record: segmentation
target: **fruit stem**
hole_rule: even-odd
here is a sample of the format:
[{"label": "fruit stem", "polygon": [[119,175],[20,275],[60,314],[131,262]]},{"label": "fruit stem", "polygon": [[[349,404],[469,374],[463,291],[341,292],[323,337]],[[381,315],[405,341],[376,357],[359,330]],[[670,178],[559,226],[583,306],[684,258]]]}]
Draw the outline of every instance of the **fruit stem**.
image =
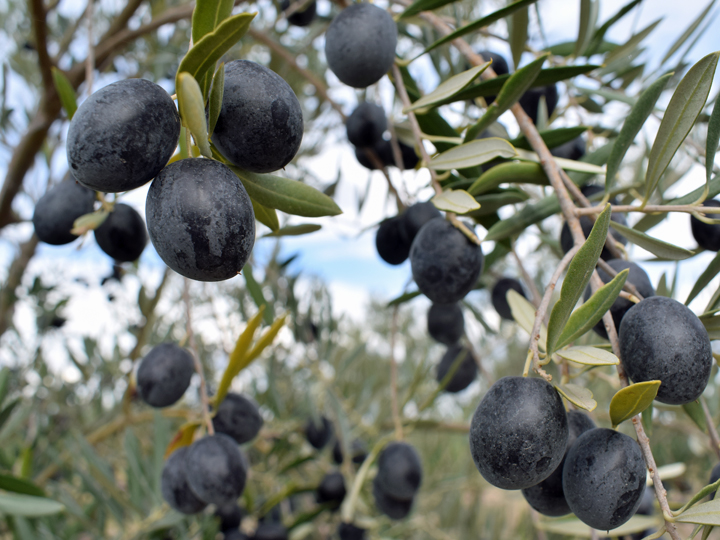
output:
[{"label": "fruit stem", "polygon": [[214,435],[214,428],[211,417],[209,407],[209,401],[203,367],[200,361],[192,327],[191,308],[189,289],[190,280],[184,277],[183,298],[186,309],[186,332],[190,351],[194,361],[195,369],[200,378],[200,395],[203,412],[203,420],[206,425],[207,431],[209,435]]},{"label": "fruit stem", "polygon": [[350,491],[350,495],[343,504],[341,513],[343,521],[349,523],[354,522],[354,513],[362,486],[368,474],[371,467],[379,453],[391,439],[392,435],[386,435],[378,440],[371,450],[358,471]]},{"label": "fruit stem", "polygon": [[521,259],[516,252],[514,243],[513,243],[511,251],[514,257],[522,275],[524,280],[531,292],[533,299],[533,303],[536,308],[541,304],[542,298],[538,290],[534,281],[525,268],[523,264]]}]

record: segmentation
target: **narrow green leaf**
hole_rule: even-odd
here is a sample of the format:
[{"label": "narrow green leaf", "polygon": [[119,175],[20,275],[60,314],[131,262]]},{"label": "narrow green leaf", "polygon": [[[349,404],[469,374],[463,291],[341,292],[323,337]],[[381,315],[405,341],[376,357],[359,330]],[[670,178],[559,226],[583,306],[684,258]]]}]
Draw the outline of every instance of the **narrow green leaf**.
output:
[{"label": "narrow green leaf", "polygon": [[575,47],[574,56],[579,58],[586,49],[594,33],[598,15],[599,5],[597,0],[581,0],[580,18],[579,25],[578,36]]},{"label": "narrow green leaf", "polygon": [[579,364],[585,365],[596,366],[615,365],[619,364],[619,360],[615,355],[608,351],[596,347],[584,346],[577,346],[572,348],[556,351],[557,355]]},{"label": "narrow green leaf", "polygon": [[480,204],[465,190],[446,190],[439,194],[433,197],[431,201],[436,208],[443,211],[456,213],[461,215],[480,208]]},{"label": "narrow green leaf", "polygon": [[192,15],[192,38],[194,43],[198,42],[206,35],[212,32],[225,20],[231,15],[234,3],[234,0],[197,0]]},{"label": "narrow green leaf", "polygon": [[508,205],[518,204],[527,200],[531,197],[528,194],[517,188],[506,188],[508,189],[497,190],[498,192],[479,196],[474,198],[481,207],[466,214],[468,217],[478,218],[495,214],[501,208]]},{"label": "narrow green leaf", "polygon": [[265,206],[279,210],[289,214],[307,217],[317,217],[337,215],[342,212],[335,202],[329,197],[321,192],[307,185],[300,182],[273,175],[252,173],[231,165],[231,170],[239,177],[251,198]]},{"label": "narrow green leaf", "polygon": [[652,421],[653,411],[654,408],[652,403],[650,406],[645,409],[642,413],[642,423],[647,435],[650,436],[652,435],[653,427]]},{"label": "narrow green leaf", "polygon": [[594,294],[579,308],[572,313],[559,338],[556,347],[558,349],[574,341],[595,326],[602,318],[605,313],[612,305],[622,289],[627,278],[629,270],[625,269],[619,273],[608,283],[603,286]]},{"label": "narrow green leaf", "polygon": [[7,491],[41,497],[45,497],[45,491],[27,479],[19,478],[15,476],[7,474],[0,474],[0,489]]},{"label": "narrow green leaf", "polygon": [[675,518],[677,522],[686,523],[692,523],[702,525],[707,525],[720,526],[720,499],[715,499],[715,500],[697,505],[687,510]]},{"label": "narrow green leaf", "polygon": [[716,52],[706,56],[694,65],[683,78],[674,93],[667,108],[659,128],[649,156],[646,179],[645,202],[652,195],[675,153],[687,136],[704,106],[710,91],[720,52]]},{"label": "narrow green leaf", "polygon": [[491,168],[480,176],[468,189],[468,193],[472,195],[478,195],[494,189],[503,183],[524,184],[545,185],[549,185],[549,181],[545,173],[540,164],[529,162],[510,162],[497,165]]},{"label": "narrow green leaf", "polygon": [[15,409],[21,402],[21,398],[17,397],[9,402],[0,412],[0,429],[5,424],[10,417],[12,413]]},{"label": "narrow green leaf", "polygon": [[[573,55],[575,44],[575,40],[571,41],[563,42],[544,48],[544,52],[549,52],[555,56],[569,57]],[[603,40],[598,47],[594,50],[593,54],[604,54],[611,51],[616,48],[619,44],[607,40]]]},{"label": "narrow green leaf", "polygon": [[441,83],[433,92],[422,97],[416,101],[409,107],[403,108],[403,113],[429,107],[438,102],[450,99],[456,94],[467,87],[491,65],[491,62],[487,62],[481,65],[473,67],[468,70],[458,74]]},{"label": "narrow green leaf", "polygon": [[673,74],[672,72],[661,77],[644,91],[625,119],[623,126],[613,146],[607,165],[605,189],[607,193],[614,187],[616,175],[620,168],[621,163],[632,143],[654,108],[657,101]]},{"label": "narrow green leaf", "polygon": [[473,140],[467,143],[457,146],[438,155],[431,160],[429,168],[435,170],[439,170],[462,169],[483,164],[499,157],[509,159],[516,156],[515,150],[506,139],[494,138]]},{"label": "narrow green leaf", "polygon": [[[516,291],[509,289],[506,296],[513,318],[518,324],[522,328],[529,334],[531,334],[536,314],[536,307]],[[540,337],[539,344],[541,349],[546,350],[547,331],[543,323],[540,330]]]},{"label": "narrow green leaf", "polygon": [[420,13],[423,11],[433,11],[453,2],[455,0],[417,0],[400,15],[400,19],[407,18]]},{"label": "narrow green leaf", "polygon": [[519,0],[511,4],[473,22],[460,28],[430,45],[424,52],[426,53],[445,43],[446,43],[487,26],[514,13],[518,10],[534,4],[538,0]]},{"label": "narrow green leaf", "polygon": [[468,129],[465,136],[465,142],[474,140],[478,134],[488,127],[503,113],[516,103],[525,92],[530,88],[540,72],[543,64],[548,56],[544,55],[513,73],[501,89],[492,105],[490,105],[479,121]]},{"label": "narrow green leaf", "polygon": [[695,282],[684,304],[688,305],[710,282],[720,271],[720,253],[718,253],[708,265]]},{"label": "narrow green leaf", "polygon": [[555,352],[558,341],[575,306],[582,295],[593,273],[607,236],[611,213],[609,203],[597,218],[587,239],[571,261],[562,285],[559,299],[552,309],[548,326],[548,354]]},{"label": "narrow green leaf", "polygon": [[660,64],[663,65],[669,58],[673,56],[678,49],[688,40],[705,18],[715,3],[715,0],[711,0],[702,12],[694,20],[683,33],[671,46],[663,58]]},{"label": "narrow green leaf", "polygon": [[222,106],[222,102],[224,90],[224,62],[218,68],[213,76],[211,93],[210,94],[208,105],[208,137],[211,137],[219,117]]},{"label": "narrow green leaf", "polygon": [[5,367],[0,370],[0,405],[3,403],[7,395],[10,379],[10,368]]},{"label": "narrow green leaf", "polygon": [[509,17],[510,37],[510,47],[514,65],[517,71],[522,55],[524,51],[528,36],[529,10],[527,7],[516,11]]},{"label": "narrow green leaf", "polygon": [[76,95],[75,90],[72,85],[62,71],[56,67],[52,67],[52,73],[53,81],[61,103],[67,114],[68,120],[71,120],[77,109]]},{"label": "narrow green leaf", "polygon": [[14,493],[0,493],[0,513],[15,516],[37,517],[55,514],[61,512],[66,508],[61,503],[46,498]]},{"label": "narrow green leaf", "polygon": [[[572,516],[553,519],[543,518],[538,521],[537,528],[544,531],[560,535],[564,537],[574,537],[591,538],[598,533],[572,515]],[[616,538],[620,538],[642,532],[648,529],[654,529],[662,526],[663,522],[662,517],[654,516],[635,515],[629,520],[618,528],[603,533]]]},{"label": "narrow green leaf", "polygon": [[573,384],[566,384],[561,386],[555,386],[559,393],[569,401],[579,408],[589,411],[593,411],[597,407],[597,403],[593,398],[593,394],[589,389]]},{"label": "narrow green leaf", "polygon": [[70,232],[79,236],[88,232],[91,230],[95,230],[101,225],[102,225],[109,215],[109,212],[103,209],[87,214],[85,214],[77,218],[73,223],[73,227]]},{"label": "narrow green leaf", "polygon": [[[450,99],[441,101],[434,105],[438,106],[460,101],[471,100],[479,97],[496,96],[511,75],[505,74],[468,87]],[[577,66],[571,66],[555,67],[543,69],[532,84],[531,87],[540,87],[549,85],[591,72],[600,67],[597,65],[579,65]]]},{"label": "narrow green leaf", "polygon": [[275,210],[262,205],[255,200],[251,199],[252,204],[255,217],[258,221],[268,227],[274,232],[280,230],[279,220]]},{"label": "narrow green leaf", "polygon": [[261,286],[254,277],[252,267],[250,264],[246,264],[241,273],[245,279],[247,290],[255,303],[259,309],[264,309],[264,319],[267,324],[271,324],[274,317],[272,303],[269,303],[265,297]]},{"label": "narrow green leaf", "polygon": [[263,236],[264,237],[298,236],[312,233],[319,230],[323,227],[318,224],[299,224],[283,227],[278,230]]},{"label": "narrow green leaf", "polygon": [[[604,175],[606,170],[602,167],[586,161],[579,161],[556,157],[554,160],[563,170],[589,174],[592,175]],[[535,152],[519,149],[517,149],[517,154],[520,159],[531,161],[538,163],[540,162],[540,158]]]},{"label": "narrow green leaf", "polygon": [[661,258],[672,260],[682,260],[690,257],[694,254],[687,249],[676,246],[655,238],[631,228],[612,221],[609,226],[619,232],[631,242]]},{"label": "narrow green leaf", "polygon": [[177,80],[179,84],[177,88],[177,94],[180,114],[184,124],[190,131],[197,145],[205,157],[212,158],[212,152],[209,144],[203,96],[199,85],[193,76],[184,72],[177,75]]},{"label": "narrow green leaf", "polygon": [[662,20],[661,18],[655,21],[633,36],[624,44],[612,50],[605,58],[605,63],[606,65],[616,59],[620,58],[628,53],[632,50],[646,38]]},{"label": "narrow green leaf", "polygon": [[687,415],[696,425],[702,432],[707,433],[708,429],[702,405],[696,400],[682,405],[684,411]]},{"label": "narrow green leaf", "polygon": [[[715,157],[720,141],[720,107],[718,104],[720,101],[716,99],[710,119],[708,123],[707,132],[705,161],[706,173],[706,181],[709,185],[712,176]],[[707,197],[707,191],[703,194]]]},{"label": "narrow green leaf", "polygon": [[[549,130],[540,131],[539,134],[548,148],[552,149],[565,143],[572,141],[583,134],[588,130],[588,126],[577,126],[573,127],[566,127]],[[531,146],[523,134],[509,141],[514,147],[526,150],[532,150]]]},{"label": "narrow green leaf", "polygon": [[391,307],[405,303],[415,298],[416,297],[421,295],[421,291],[413,291],[411,292],[405,293],[397,297],[389,302],[386,307]]},{"label": "narrow green leaf", "polygon": [[243,363],[251,344],[256,331],[260,326],[263,316],[265,310],[265,306],[261,306],[258,311],[248,322],[246,327],[237,339],[235,346],[231,354],[214,398],[214,403],[217,408],[220,405],[226,396],[232,382],[236,375],[241,371]]},{"label": "narrow green leaf", "polygon": [[620,20],[643,0],[633,0],[624,6],[614,15],[604,23],[595,32],[588,48],[588,54],[602,54],[607,51],[600,50],[607,32],[612,26]]},{"label": "narrow green leaf", "polygon": [[176,73],[188,72],[200,83],[207,72],[213,69],[217,61],[241,39],[248,30],[255,13],[241,13],[225,20],[212,32],[207,34],[194,44],[182,60]]},{"label": "narrow green leaf", "polygon": [[613,397],[610,404],[610,416],[613,429],[617,427],[622,422],[629,419],[645,410],[652,403],[656,396],[662,381],[658,380],[637,383],[623,388],[616,393]]}]

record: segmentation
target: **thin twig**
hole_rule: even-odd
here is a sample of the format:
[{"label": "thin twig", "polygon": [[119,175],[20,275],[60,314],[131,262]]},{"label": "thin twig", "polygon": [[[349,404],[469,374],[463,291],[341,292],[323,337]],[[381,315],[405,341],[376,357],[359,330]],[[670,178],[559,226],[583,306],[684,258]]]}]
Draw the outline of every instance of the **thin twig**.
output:
[{"label": "thin twig", "polygon": [[[576,245],[563,257],[551,278],[546,288],[540,304],[537,309],[530,340],[530,350],[532,354],[532,361],[534,370],[543,377],[549,381],[553,378],[542,369],[539,356],[539,345],[541,326],[547,312],[553,292],[559,279],[567,266],[580,248],[581,247]],[[529,369],[530,365],[526,362],[523,374],[526,377],[529,373]]]},{"label": "thin twig", "polygon": [[[610,276],[610,279],[614,278],[618,273],[614,268],[609,265],[606,261],[602,259],[598,259],[597,266]],[[626,281],[623,287],[623,290],[636,297],[641,302],[644,298],[639,292],[635,286],[631,283],[626,280]]]},{"label": "thin twig", "polygon": [[700,401],[703,411],[708,429],[709,436],[713,450],[718,458],[720,459],[720,438],[717,431],[714,420],[710,412],[705,399],[701,395]]},{"label": "thin twig", "polygon": [[86,74],[85,78],[86,84],[86,93],[89,97],[92,93],[95,63],[95,49],[93,41],[93,32],[94,0],[88,0],[86,12],[87,29],[88,53],[86,59]]},{"label": "thin twig", "polygon": [[403,432],[401,419],[398,404],[397,371],[397,365],[395,355],[395,342],[397,331],[398,306],[394,306],[392,314],[392,318],[390,332],[390,382],[391,404],[392,413],[395,430],[395,438],[400,441],[403,440]]},{"label": "thin twig", "polygon": [[194,362],[196,371],[200,378],[200,391],[201,405],[203,409],[202,415],[209,435],[214,435],[214,428],[211,417],[209,407],[209,402],[203,368],[201,364],[192,326],[191,309],[191,304],[189,292],[190,279],[184,277],[183,298],[186,310],[186,331],[188,342]]},{"label": "thin twig", "polygon": [[[611,209],[613,213],[628,213],[632,212],[653,214],[657,213],[680,212],[687,213],[716,214],[720,213],[720,207],[704,207],[700,205],[647,205],[643,208],[631,205],[611,205]],[[604,210],[604,207],[598,206],[594,206],[587,208],[576,208],[575,213],[580,216],[598,214]]]},{"label": "thin twig", "polygon": [[530,290],[533,299],[533,303],[537,309],[542,301],[542,298],[536,286],[534,281],[525,268],[520,257],[518,255],[515,249],[514,244],[511,251],[514,257],[526,284]]}]

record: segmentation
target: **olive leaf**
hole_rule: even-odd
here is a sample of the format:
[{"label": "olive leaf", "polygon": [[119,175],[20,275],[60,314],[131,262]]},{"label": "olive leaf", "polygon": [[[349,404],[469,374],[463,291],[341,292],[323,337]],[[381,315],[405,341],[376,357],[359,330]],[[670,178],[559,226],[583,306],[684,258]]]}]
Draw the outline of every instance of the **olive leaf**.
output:
[{"label": "olive leaf", "polygon": [[337,215],[343,212],[331,198],[319,191],[301,182],[269,174],[260,174],[249,172],[234,166],[229,166],[242,182],[250,197],[264,206],[282,211],[291,214],[306,217],[319,217],[331,215]]},{"label": "olive leaf", "polygon": [[555,387],[562,396],[579,408],[589,411],[593,411],[597,407],[597,403],[593,398],[592,392],[588,389],[581,386],[569,383],[564,385],[556,386]]},{"label": "olive leaf", "polygon": [[558,349],[572,342],[584,334],[598,323],[617,298],[625,283],[629,270],[625,269],[617,274],[611,281],[603,286],[594,294],[579,308],[573,312],[565,326],[559,338],[556,346]]},{"label": "olive leaf", "polygon": [[208,137],[211,137],[214,130],[221,111],[224,91],[224,63],[221,63],[213,77],[211,90],[208,105]]},{"label": "olive leaf", "polygon": [[165,450],[164,459],[167,460],[173,452],[181,448],[192,444],[197,428],[201,426],[201,422],[196,421],[192,421],[181,426]]},{"label": "olive leaf", "polygon": [[248,30],[255,13],[242,13],[228,18],[218,25],[215,30],[205,35],[195,43],[182,60],[178,67],[177,74],[187,72],[195,78],[200,84],[205,76],[228,50],[236,44]]},{"label": "olive leaf", "polygon": [[696,400],[682,405],[683,410],[692,421],[697,425],[699,429],[705,433],[707,433],[708,429],[704,412],[702,406],[698,400]]},{"label": "olive leaf", "polygon": [[[690,523],[702,525],[707,525],[720,526],[720,499],[716,499],[690,508],[675,518],[675,521],[682,523]],[[708,493],[712,491],[708,489]]]},{"label": "olive leaf", "polygon": [[[588,130],[588,126],[576,126],[574,127],[566,127],[540,131],[539,134],[548,148],[554,148],[563,144],[574,140],[580,136]],[[510,139],[510,143],[517,149],[532,150],[531,146],[523,134],[513,139]]]},{"label": "olive leaf", "polygon": [[71,229],[71,233],[79,236],[88,232],[91,230],[95,230],[102,225],[109,215],[109,212],[105,210],[99,210],[94,212],[81,216],[74,221],[73,225],[73,229]]},{"label": "olive leaf", "polygon": [[689,133],[697,118],[704,106],[711,88],[720,52],[715,52],[706,56],[695,64],[681,80],[668,105],[660,125],[648,159],[648,165],[646,178],[645,201],[647,201],[655,190],[662,176],[676,152]]},{"label": "olive leaf", "polygon": [[519,0],[511,4],[458,29],[444,37],[438,40],[425,49],[426,53],[445,43],[446,43],[487,26],[514,13],[518,10],[534,4],[538,0]]},{"label": "olive leaf", "polygon": [[478,140],[473,140],[464,144],[454,147],[440,154],[431,160],[429,168],[435,170],[439,170],[462,169],[479,165],[486,163],[498,157],[505,158],[512,158],[516,156],[516,151],[508,141],[504,139],[492,137]]},{"label": "olive leaf", "polygon": [[589,282],[598,260],[606,239],[611,215],[611,209],[609,203],[597,218],[588,237],[571,261],[562,285],[559,299],[552,309],[548,325],[548,354],[552,354],[556,350],[558,342],[572,311],[580,298]]},{"label": "olive leaf", "polygon": [[478,209],[481,205],[465,190],[451,190],[446,190],[432,198],[431,201],[435,207],[442,211],[451,212],[458,214],[463,214]]},{"label": "olive leaf", "polygon": [[68,120],[72,120],[73,117],[78,108],[76,100],[76,95],[75,90],[72,85],[62,71],[56,67],[52,67],[52,73],[53,81],[61,103],[67,114]]},{"label": "olive leaf", "polygon": [[46,496],[44,490],[39,487],[28,479],[21,478],[8,474],[4,474],[0,473],[0,489],[11,492],[34,496],[42,497]]},{"label": "olive leaf", "polygon": [[65,506],[58,502],[47,498],[14,493],[0,493],[0,513],[12,516],[39,517],[56,514],[65,510]]},{"label": "olive leaf", "polygon": [[479,121],[469,128],[466,133],[464,139],[467,142],[473,141],[482,131],[488,127],[504,112],[517,102],[524,93],[530,88],[540,72],[543,64],[547,58],[547,55],[543,55],[527,65],[514,72],[503,85],[496,97],[494,102],[490,105]]},{"label": "olive leaf", "polygon": [[616,393],[613,397],[610,404],[610,417],[613,428],[615,428],[621,423],[640,413],[651,405],[656,396],[662,381],[658,380],[637,383],[623,388]]},{"label": "olive leaf", "polygon": [[549,185],[549,181],[542,167],[539,163],[527,162],[509,162],[499,164],[491,168],[485,172],[476,180],[470,186],[467,191],[472,195],[476,196],[496,188],[503,183],[524,184],[545,185]]},{"label": "olive leaf", "polygon": [[[526,298],[513,289],[507,289],[506,298],[514,320],[529,334],[531,334],[536,314],[536,309],[534,305],[529,302]],[[540,336],[539,345],[541,349],[546,350],[547,331],[543,323],[540,329]]]},{"label": "olive leaf", "polygon": [[294,225],[286,226],[263,236],[263,238],[268,237],[299,236],[312,233],[321,230],[322,226],[318,224],[300,224]]},{"label": "olive leaf", "polygon": [[448,79],[440,84],[433,92],[422,97],[416,101],[410,106],[403,109],[404,115],[408,112],[429,107],[436,103],[450,98],[467,87],[491,65],[491,62],[487,62],[481,65],[473,67]]},{"label": "olive leaf", "polygon": [[645,90],[639,97],[637,102],[632,108],[624,121],[623,126],[613,146],[607,165],[605,191],[609,193],[615,183],[615,177],[626,154],[632,143],[654,108],[657,101],[673,74],[669,73],[662,76]]},{"label": "olive leaf", "polygon": [[212,151],[209,144],[207,127],[203,97],[202,92],[198,83],[193,76],[188,73],[184,72],[177,75],[178,87],[177,86],[179,110],[184,124],[190,131],[201,152],[205,157],[212,158]]},{"label": "olive leaf", "polygon": [[234,0],[197,0],[192,15],[192,39],[195,44],[206,35],[212,32],[225,20],[231,15],[234,4]]},{"label": "olive leaf", "polygon": [[265,225],[274,232],[280,229],[279,221],[276,210],[262,205],[251,198],[251,201],[255,217],[259,222]]},{"label": "olive leaf", "polygon": [[611,220],[610,226],[622,234],[627,240],[652,253],[659,257],[672,260],[682,260],[691,257],[694,253],[688,250],[663,241],[636,230]]},{"label": "olive leaf", "polygon": [[391,307],[403,304],[423,294],[419,291],[410,291],[412,292],[404,293],[387,303],[386,307]]},{"label": "olive leaf", "polygon": [[576,363],[586,365],[594,366],[615,365],[619,364],[619,359],[615,355],[608,351],[596,347],[586,346],[576,346],[570,348],[557,351],[557,355]]},{"label": "olive leaf", "polygon": [[712,280],[720,271],[720,252],[713,259],[697,279],[694,284],[684,304],[688,305]]},{"label": "olive leaf", "polygon": [[261,306],[256,315],[249,320],[245,329],[240,335],[237,340],[234,348],[229,358],[227,367],[223,373],[217,392],[213,399],[216,410],[224,399],[228,392],[233,379],[250,362],[247,362],[247,354],[256,331],[260,327],[262,320],[265,307]]}]

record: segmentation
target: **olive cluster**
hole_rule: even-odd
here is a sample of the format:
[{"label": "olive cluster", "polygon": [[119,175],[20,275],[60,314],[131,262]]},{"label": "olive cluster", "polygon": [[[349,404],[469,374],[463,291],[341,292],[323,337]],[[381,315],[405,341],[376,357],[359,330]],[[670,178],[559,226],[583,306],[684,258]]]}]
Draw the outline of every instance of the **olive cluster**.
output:
[{"label": "olive cluster", "polygon": [[[141,217],[133,208],[121,203],[103,203],[103,209],[111,212],[94,233],[100,247],[117,261],[132,261],[139,257],[149,237],[163,261],[181,275],[195,280],[216,281],[228,279],[238,274],[250,256],[255,240],[255,221],[252,203],[241,181],[226,164],[213,159],[191,158],[170,162],[181,134],[181,120],[173,100],[160,86],[144,79],[129,79],[113,83],[96,92],[83,103],[72,118],[67,136],[67,156],[71,174],[77,182],[64,182],[51,189],[37,204],[33,220],[38,237],[47,243],[62,244],[74,241],[73,224],[77,218],[94,212],[94,191],[117,193],[135,189],[152,181],[146,200],[147,233]],[[214,146],[227,162],[250,172],[265,173],[284,168],[297,153],[303,136],[303,120],[299,101],[288,84],[274,72],[254,62],[236,60],[226,64],[221,108],[212,136]]]}]

